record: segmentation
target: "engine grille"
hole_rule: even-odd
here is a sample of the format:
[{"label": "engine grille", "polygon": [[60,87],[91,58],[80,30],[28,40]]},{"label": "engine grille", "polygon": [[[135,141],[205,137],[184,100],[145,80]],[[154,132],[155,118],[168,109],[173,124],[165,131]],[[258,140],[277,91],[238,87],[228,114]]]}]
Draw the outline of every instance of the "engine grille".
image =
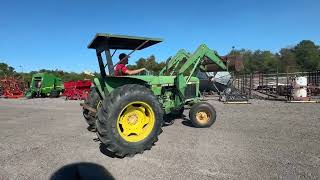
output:
[{"label": "engine grille", "polygon": [[185,98],[187,99],[196,97],[196,84],[188,84],[185,90]]}]

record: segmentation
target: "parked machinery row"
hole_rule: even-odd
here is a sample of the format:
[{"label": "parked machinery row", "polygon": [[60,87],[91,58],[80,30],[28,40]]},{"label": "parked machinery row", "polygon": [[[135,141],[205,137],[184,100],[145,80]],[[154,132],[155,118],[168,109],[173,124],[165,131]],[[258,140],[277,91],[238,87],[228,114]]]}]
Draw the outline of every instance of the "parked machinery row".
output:
[{"label": "parked machinery row", "polygon": [[5,77],[0,80],[0,96],[6,98],[19,98],[26,97],[27,99],[48,97],[55,98],[62,96],[65,96],[67,100],[82,100],[86,99],[89,93],[91,85],[91,80],[81,80],[65,82],[63,83],[61,79],[52,74],[48,73],[37,73],[32,76],[32,79],[28,86],[25,82],[14,77]]}]

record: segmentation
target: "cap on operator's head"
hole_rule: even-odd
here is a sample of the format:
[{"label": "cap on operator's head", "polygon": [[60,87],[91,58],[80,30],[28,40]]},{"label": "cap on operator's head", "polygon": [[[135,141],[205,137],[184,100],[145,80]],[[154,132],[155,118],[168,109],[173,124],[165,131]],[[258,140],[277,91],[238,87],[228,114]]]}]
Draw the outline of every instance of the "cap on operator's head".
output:
[{"label": "cap on operator's head", "polygon": [[125,53],[121,53],[119,56],[119,60],[121,60],[127,56]]}]

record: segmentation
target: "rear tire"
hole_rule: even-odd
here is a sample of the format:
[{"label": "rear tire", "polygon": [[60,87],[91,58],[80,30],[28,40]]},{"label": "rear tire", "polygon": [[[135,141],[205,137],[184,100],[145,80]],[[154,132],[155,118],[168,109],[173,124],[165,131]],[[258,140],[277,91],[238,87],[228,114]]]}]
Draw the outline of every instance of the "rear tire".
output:
[{"label": "rear tire", "polygon": [[202,128],[209,127],[215,122],[216,118],[216,112],[214,108],[211,104],[204,102],[199,102],[201,103],[197,103],[192,106],[189,112],[189,117],[191,121],[192,125],[198,128]]},{"label": "rear tire", "polygon": [[[105,146],[108,151],[113,152],[117,157],[132,156],[138,153],[142,153],[145,150],[149,150],[158,139],[158,135],[162,132],[161,128],[163,119],[163,112],[159,102],[149,89],[143,86],[134,84],[129,84],[116,88],[103,100],[102,105],[98,112],[98,118],[96,122],[97,128],[97,134],[99,138]],[[142,129],[137,135],[135,129]],[[124,132],[128,129],[129,134]],[[132,118],[134,122],[130,122]],[[126,129],[126,126],[131,128]]]}]

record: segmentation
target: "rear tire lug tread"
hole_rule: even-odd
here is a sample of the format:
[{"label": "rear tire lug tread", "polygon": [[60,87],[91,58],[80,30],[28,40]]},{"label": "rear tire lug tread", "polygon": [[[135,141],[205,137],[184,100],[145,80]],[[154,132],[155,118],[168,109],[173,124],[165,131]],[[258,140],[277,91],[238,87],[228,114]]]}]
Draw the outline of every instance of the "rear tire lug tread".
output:
[{"label": "rear tire lug tread", "polygon": [[[101,116],[105,117],[102,119],[98,118],[100,126],[97,126],[98,131],[104,135],[106,135],[102,137],[104,138],[103,142],[106,146],[106,147],[109,151],[114,152],[115,155],[122,157],[129,156],[133,156],[138,153],[143,153],[144,150],[150,150],[152,147],[158,140],[157,136],[162,133],[161,125],[159,131],[158,129],[156,133],[156,137],[152,137],[147,144],[144,145],[144,147],[136,147],[139,149],[133,149],[129,150],[124,147],[118,146],[116,142],[112,141],[108,134],[110,134],[107,132],[102,130],[106,129],[100,125],[112,117],[109,116],[111,115],[101,112],[100,111],[99,116]],[[154,97],[152,93],[148,94],[147,92],[151,92],[150,90],[144,87],[139,87],[139,90],[143,92],[141,92],[137,93],[137,88],[136,87],[140,85],[125,85],[114,91],[109,95],[109,96],[103,103],[102,107],[104,112],[107,112],[113,108],[115,103],[119,102],[114,100],[116,99],[120,99],[119,95],[120,96],[135,96],[137,95],[142,96],[140,95],[147,96],[150,100],[150,98],[154,101],[150,105],[157,108],[155,110],[157,114],[158,112],[158,117],[163,117],[163,113],[161,108],[159,104],[155,106],[155,102],[158,103],[156,97]],[[162,118],[161,121],[162,123]]]}]

